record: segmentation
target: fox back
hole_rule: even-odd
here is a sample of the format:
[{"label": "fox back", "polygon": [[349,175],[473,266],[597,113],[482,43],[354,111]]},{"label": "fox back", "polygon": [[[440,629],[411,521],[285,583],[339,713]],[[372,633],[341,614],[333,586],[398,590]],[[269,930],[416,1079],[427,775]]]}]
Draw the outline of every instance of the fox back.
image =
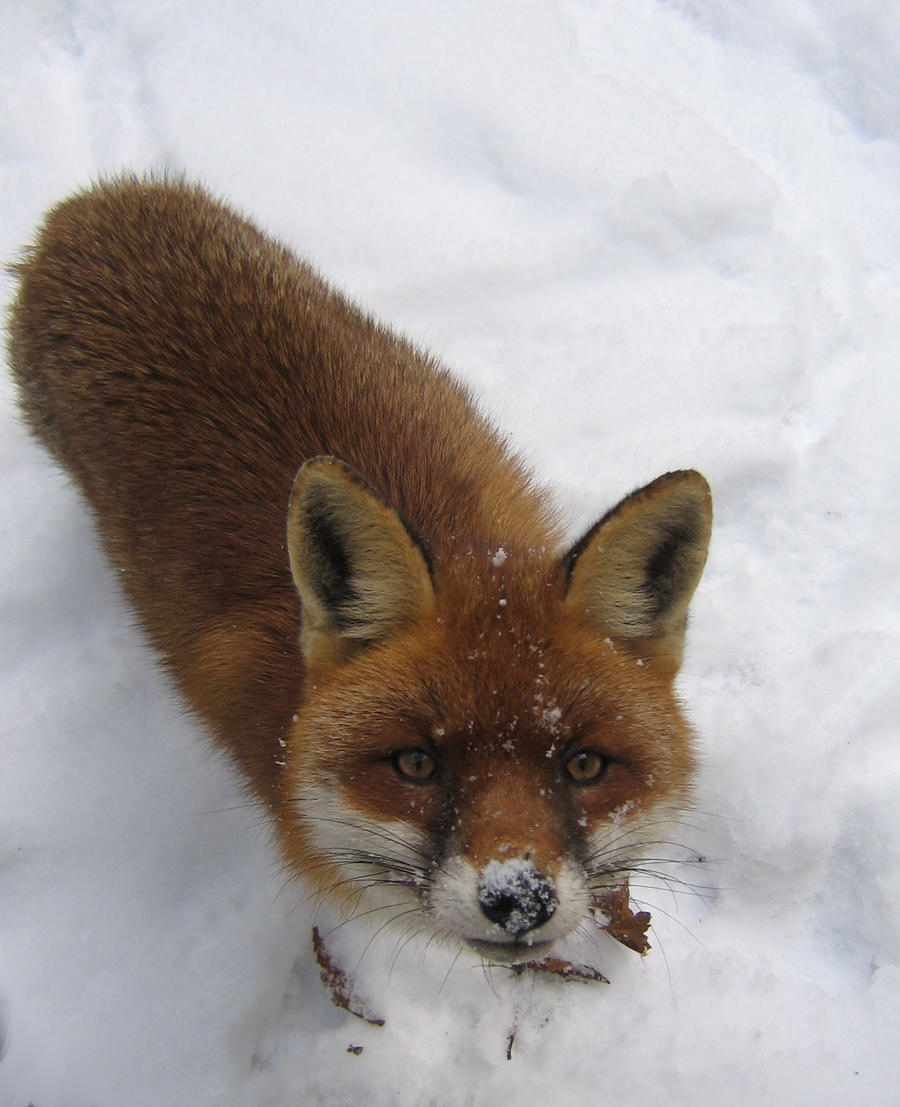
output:
[{"label": "fox back", "polygon": [[289,871],[348,910],[392,913],[505,962],[532,960],[584,925],[602,894],[621,884],[661,836],[660,825],[688,802],[693,741],[672,687],[682,654],[687,608],[705,562],[712,518],[708,484],[694,471],[668,473],[620,502],[568,550],[549,502],[461,386],[436,362],[356,309],[298,259],[199,188],[182,183],[125,178],[96,186],[53,209],[23,263],[9,328],[12,370],[29,427],[81,486],[137,615],[185,698],[236,762],[256,798],[270,813]]}]

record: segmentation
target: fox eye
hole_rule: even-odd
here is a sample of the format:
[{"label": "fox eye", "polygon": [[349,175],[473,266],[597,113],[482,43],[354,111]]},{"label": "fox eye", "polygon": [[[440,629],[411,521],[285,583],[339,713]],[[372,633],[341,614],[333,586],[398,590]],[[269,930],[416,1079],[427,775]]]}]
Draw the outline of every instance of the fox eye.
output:
[{"label": "fox eye", "polygon": [[391,760],[396,771],[403,779],[418,783],[423,783],[433,779],[437,771],[437,765],[435,759],[425,750],[418,748],[412,748],[399,751],[393,754]]},{"label": "fox eye", "polygon": [[565,763],[564,768],[570,779],[579,784],[586,784],[593,783],[601,779],[604,774],[608,764],[607,758],[594,749],[584,749],[573,754]]}]

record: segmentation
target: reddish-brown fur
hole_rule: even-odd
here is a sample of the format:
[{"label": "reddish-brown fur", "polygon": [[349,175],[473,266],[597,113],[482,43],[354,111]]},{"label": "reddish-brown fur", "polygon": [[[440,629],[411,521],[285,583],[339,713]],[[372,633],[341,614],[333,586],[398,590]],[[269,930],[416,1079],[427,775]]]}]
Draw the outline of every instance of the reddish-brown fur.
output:
[{"label": "reddish-brown fur", "polygon": [[[592,534],[565,559],[555,513],[462,387],[432,360],[355,309],[293,256],[205,193],[187,185],[122,179],[82,194],[54,209],[24,263],[10,326],[12,368],[30,427],[82,486],[128,596],[186,698],[241,767],[257,798],[272,812],[289,865],[324,888],[341,881],[339,860],[316,849],[314,827],[298,800],[311,782],[366,818],[408,824],[434,844],[426,876],[452,851],[476,868],[511,851],[552,873],[565,853],[586,854],[585,836],[617,811],[682,802],[692,769],[691,739],[672,691],[687,603],[703,563],[709,524],[708,491],[698,474],[671,474],[611,513],[600,536],[628,530],[620,545],[641,573],[653,561],[658,580],[622,586],[603,580],[603,544]],[[289,498],[300,463],[319,455],[337,456],[369,482],[311,467],[339,490],[348,514],[359,499],[365,527],[378,529],[410,567],[379,583],[404,588],[407,574],[418,579],[394,631],[353,642],[333,629],[304,630],[285,537]],[[560,763],[563,749],[599,747],[610,762],[601,786],[574,786]],[[391,754],[402,749],[430,749],[440,760],[440,775],[421,783],[399,778]],[[610,586],[623,610],[636,588],[670,613],[665,628],[648,616],[606,614]],[[675,543],[678,567],[656,571]],[[639,535],[647,503],[663,506]],[[680,601],[666,607],[673,573]],[[391,529],[394,510],[411,537]]]}]

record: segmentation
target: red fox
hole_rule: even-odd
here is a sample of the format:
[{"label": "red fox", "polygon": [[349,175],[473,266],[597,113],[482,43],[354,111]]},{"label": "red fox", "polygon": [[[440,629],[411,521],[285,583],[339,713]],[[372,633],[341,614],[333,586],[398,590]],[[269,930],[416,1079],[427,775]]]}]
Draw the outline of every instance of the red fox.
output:
[{"label": "red fox", "polygon": [[694,741],[672,688],[682,655],[687,608],[704,566],[711,527],[710,488],[697,471],[670,472],[623,499],[567,550],[557,513],[462,386],[437,362],[359,311],[302,262],[205,191],[182,181],[125,178],[100,184],[54,208],[17,269],[20,282],[9,325],[12,370],[27,424],[82,488],[130,602],[185,699],[233,758],[271,818],[289,871],[339,908],[467,944],[489,960],[515,965],[549,953],[589,923],[595,903],[658,850],[664,822],[689,801]]}]

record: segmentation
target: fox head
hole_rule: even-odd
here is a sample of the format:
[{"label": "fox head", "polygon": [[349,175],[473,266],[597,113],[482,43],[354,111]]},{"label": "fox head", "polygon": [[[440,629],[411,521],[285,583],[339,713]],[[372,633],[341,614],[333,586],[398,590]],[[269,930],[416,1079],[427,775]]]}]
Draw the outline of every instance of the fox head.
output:
[{"label": "fox head", "polygon": [[666,835],[661,825],[686,802],[692,770],[692,738],[672,689],[682,654],[687,608],[705,563],[711,525],[711,499],[706,481],[696,471],[671,472],[624,499],[563,556],[546,549],[455,547],[432,551],[355,471],[334,458],[316,458],[303,465],[294,484],[288,519],[288,550],[302,613],[301,643],[306,667],[306,693],[287,748],[285,824],[289,858],[295,871],[354,913],[463,941],[492,960],[513,963],[539,956],[587,923],[596,900],[625,879]]}]

